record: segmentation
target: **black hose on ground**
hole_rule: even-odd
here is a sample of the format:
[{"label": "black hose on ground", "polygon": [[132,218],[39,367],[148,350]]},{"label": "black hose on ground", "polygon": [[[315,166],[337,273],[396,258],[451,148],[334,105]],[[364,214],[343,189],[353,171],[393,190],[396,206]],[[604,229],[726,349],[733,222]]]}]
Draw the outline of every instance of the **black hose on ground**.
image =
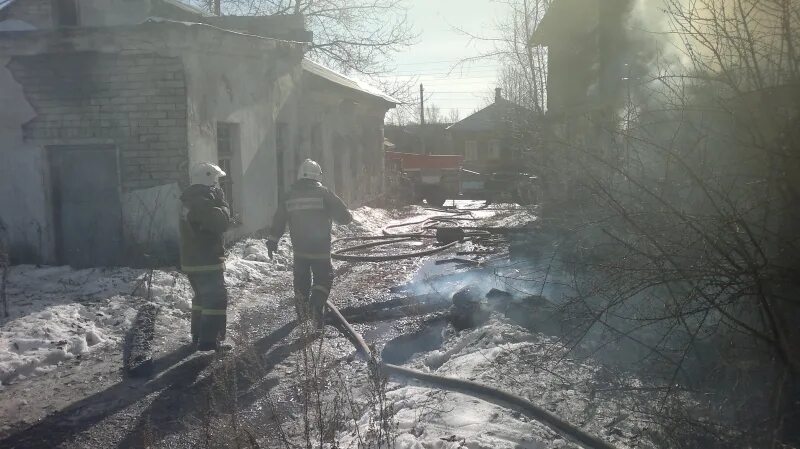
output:
[{"label": "black hose on ground", "polygon": [[[464,215],[469,215],[469,213],[463,212],[454,214],[429,217],[419,221],[395,224],[386,226],[382,231],[383,235],[377,236],[368,236],[346,237],[334,240],[332,243],[351,241],[377,241],[331,251],[331,257],[335,260],[366,262],[375,262],[388,261],[427,256],[452,248],[457,242],[449,241],[442,241],[442,245],[423,250],[391,254],[371,255],[364,255],[344,254],[364,249],[412,240],[433,239],[438,237],[428,232],[438,229],[436,225],[440,223],[446,223],[457,224],[457,220],[476,220],[472,216],[462,217]],[[392,234],[388,230],[393,228],[409,226],[423,223],[423,230],[418,232]],[[473,230],[463,234],[467,237],[484,237],[489,235],[487,231]]]},{"label": "black hose on ground", "polygon": [[332,303],[328,301],[326,306],[341,326],[346,338],[354,344],[358,353],[367,361],[375,360],[385,372],[395,377],[415,379],[437,388],[458,392],[479,398],[498,405],[516,410],[537,421],[546,425],[561,435],[590,449],[617,449],[613,445],[574,426],[548,411],[519,396],[491,387],[470,381],[431,374],[395,365],[379,362],[366,343]]},{"label": "black hose on ground", "polygon": [[394,236],[397,234],[392,234],[389,229],[404,227],[413,225],[422,224],[424,229],[428,229],[441,222],[445,222],[454,224],[458,221],[463,220],[478,220],[475,217],[467,216],[462,217],[462,215],[468,215],[470,214],[465,212],[451,215],[441,215],[424,218],[426,219],[410,222],[400,223],[389,225],[383,228],[382,233],[388,236]]},{"label": "black hose on ground", "polygon": [[[405,242],[419,239],[415,236],[409,236],[405,237],[389,239],[385,239],[381,240],[372,238],[367,238],[363,239],[359,238],[349,238],[348,240],[354,241],[361,240],[373,240],[369,243],[366,243],[354,246],[344,248],[337,251],[338,254],[357,251],[364,249],[395,243]],[[336,240],[339,241],[345,241],[343,240]]]},{"label": "black hose on ground", "polygon": [[[453,242],[448,244],[439,246],[424,250],[401,253],[377,255],[358,255],[342,254],[345,252],[356,250],[358,247],[347,248],[331,252],[331,258],[335,260],[371,262],[375,262],[399,260],[408,258],[421,257],[437,253],[453,247],[457,242]],[[398,243],[398,239],[380,243],[382,244]],[[376,244],[367,244],[370,246],[379,246]],[[367,245],[360,245],[361,249]]]}]

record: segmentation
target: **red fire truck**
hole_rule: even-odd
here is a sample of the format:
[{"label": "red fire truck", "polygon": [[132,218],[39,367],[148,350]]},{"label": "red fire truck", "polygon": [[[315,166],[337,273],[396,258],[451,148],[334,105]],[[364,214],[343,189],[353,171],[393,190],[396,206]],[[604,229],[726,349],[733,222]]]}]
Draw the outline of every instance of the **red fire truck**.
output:
[{"label": "red fire truck", "polygon": [[395,196],[411,202],[421,202],[425,199],[428,204],[440,206],[448,199],[480,199],[494,201],[506,199],[524,204],[536,202],[536,177],[525,173],[497,173],[485,174],[463,169],[464,155],[430,155],[385,151],[385,158],[387,177],[387,185],[391,193]]}]

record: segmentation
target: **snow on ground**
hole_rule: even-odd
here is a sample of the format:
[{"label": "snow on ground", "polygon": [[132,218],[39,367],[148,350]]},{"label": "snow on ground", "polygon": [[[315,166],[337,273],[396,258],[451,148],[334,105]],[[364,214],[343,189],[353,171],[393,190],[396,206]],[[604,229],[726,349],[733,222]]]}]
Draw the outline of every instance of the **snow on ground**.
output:
[{"label": "snow on ground", "polygon": [[[25,265],[12,267],[9,275],[7,293],[11,317],[0,320],[0,386],[50,372],[65,361],[106,349],[119,349],[141,305],[150,300],[160,307],[156,328],[155,350],[159,350],[187,337],[192,293],[185,276],[176,271],[155,270],[149,292],[145,284],[146,270],[126,268],[99,268],[76,270],[66,266],[42,267]],[[233,244],[226,262],[226,283],[230,289],[245,288],[255,282],[263,283],[274,277],[276,272],[292,271],[292,252],[288,232],[281,241],[278,252],[269,260],[264,239],[248,238]],[[343,235],[377,234],[393,217],[392,212],[381,209],[362,207],[353,211],[354,225],[336,226],[335,233]],[[236,307],[237,295],[231,295],[232,306]],[[230,310],[231,317],[235,319],[237,310]]]},{"label": "snow on ground", "polygon": [[[161,307],[156,324],[156,351],[177,347],[187,339],[192,292],[184,275],[176,271],[154,270],[149,290],[145,282],[149,271],[126,268],[76,270],[66,267],[15,266],[10,270],[8,294],[11,317],[0,321],[0,387],[46,375],[65,362],[103,351],[118,354],[139,308],[149,300]],[[570,446],[550,430],[502,408],[455,393],[440,392],[420,387],[398,387],[390,393],[390,399],[395,401],[399,426],[398,448],[558,448]],[[541,349],[523,332],[511,333],[499,323],[490,328],[450,336],[442,350],[422,356],[414,363],[420,368],[471,379],[490,381],[514,391],[522,391],[515,382],[526,382],[527,394],[548,398],[543,405],[562,411],[555,404],[570,397],[566,391],[548,393],[550,382],[541,371],[512,378],[496,375],[495,363],[503,370],[511,365],[510,353],[536,355]],[[264,296],[264,288],[273,287],[278,291],[289,287],[292,258],[291,244],[287,234],[281,241],[278,252],[269,260],[263,239],[247,238],[235,243],[230,250],[226,264],[226,282],[232,293],[229,311],[229,329],[235,329],[238,316],[253,307],[263,307],[263,303],[251,299]],[[334,238],[362,235],[379,235],[389,222],[416,222],[446,212],[417,206],[410,206],[399,211],[362,207],[353,211],[354,223],[348,226],[334,226]],[[513,205],[497,204],[482,208],[483,202],[458,202],[458,207],[472,209],[471,216],[479,219],[482,226],[520,226],[536,220],[533,212]],[[420,229],[419,224],[393,230],[408,233]],[[352,438],[344,432],[343,441]],[[255,292],[254,285],[260,285],[261,290]],[[463,221],[468,226],[475,222]]]},{"label": "snow on ground", "polygon": [[[593,396],[590,384],[601,373],[599,367],[562,358],[566,351],[552,338],[530,332],[494,317],[486,326],[460,332],[448,330],[445,342],[441,349],[417,355],[408,365],[413,368],[443,376],[471,380],[519,395],[620,448],[635,447],[652,447],[639,439],[646,425],[644,417],[632,415],[633,404],[619,398],[613,401],[588,400]],[[579,447],[545,426],[514,411],[461,394],[412,385],[404,386],[395,385],[395,389],[387,393],[388,398],[395,406],[395,418],[398,425],[396,449],[435,449],[464,448],[477,449],[566,448]],[[359,447],[357,435],[367,433],[371,415],[367,413],[358,421],[359,429],[352,427],[341,434],[342,448]]]},{"label": "snow on ground", "polygon": [[[503,408],[463,394],[412,386],[408,386],[390,392],[388,396],[394,407],[397,426],[394,449],[551,449],[573,447],[552,431],[538,422],[526,419]],[[347,435],[343,435],[340,442],[341,448],[353,448],[360,447],[351,430]],[[363,433],[369,427],[369,418],[366,414],[358,423]]]},{"label": "snow on ground", "polygon": [[75,270],[69,267],[38,267],[26,265],[10,268],[7,293],[11,317],[3,320],[0,329],[0,385],[49,372],[61,363],[102,349],[114,347],[122,342],[135,317],[138,307],[148,300],[160,305],[164,319],[159,320],[161,335],[173,335],[176,321],[170,318],[184,318],[190,309],[191,294],[185,279],[176,273],[154,271],[149,293],[144,282],[146,271],[124,268]]}]

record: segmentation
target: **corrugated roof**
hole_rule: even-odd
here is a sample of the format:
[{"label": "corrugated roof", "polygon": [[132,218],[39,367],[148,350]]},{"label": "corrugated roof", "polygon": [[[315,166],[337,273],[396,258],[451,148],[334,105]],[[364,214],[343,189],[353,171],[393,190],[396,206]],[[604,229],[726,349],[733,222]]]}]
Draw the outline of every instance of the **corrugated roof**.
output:
[{"label": "corrugated roof", "polygon": [[302,66],[305,71],[344,87],[348,88],[376,97],[380,98],[387,102],[399,105],[400,101],[374,87],[354,79],[348,77],[331,69],[313,61],[304,58],[302,62]]}]

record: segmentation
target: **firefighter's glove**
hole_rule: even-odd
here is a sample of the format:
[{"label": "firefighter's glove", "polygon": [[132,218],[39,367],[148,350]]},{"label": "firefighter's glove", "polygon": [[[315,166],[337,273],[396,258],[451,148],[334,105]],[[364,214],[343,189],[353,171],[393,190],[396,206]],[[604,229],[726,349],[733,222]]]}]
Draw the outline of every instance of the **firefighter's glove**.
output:
[{"label": "firefighter's glove", "polygon": [[267,240],[266,245],[268,253],[268,256],[271,260],[273,257],[273,253],[277,252],[278,248],[278,242],[271,240]]}]

